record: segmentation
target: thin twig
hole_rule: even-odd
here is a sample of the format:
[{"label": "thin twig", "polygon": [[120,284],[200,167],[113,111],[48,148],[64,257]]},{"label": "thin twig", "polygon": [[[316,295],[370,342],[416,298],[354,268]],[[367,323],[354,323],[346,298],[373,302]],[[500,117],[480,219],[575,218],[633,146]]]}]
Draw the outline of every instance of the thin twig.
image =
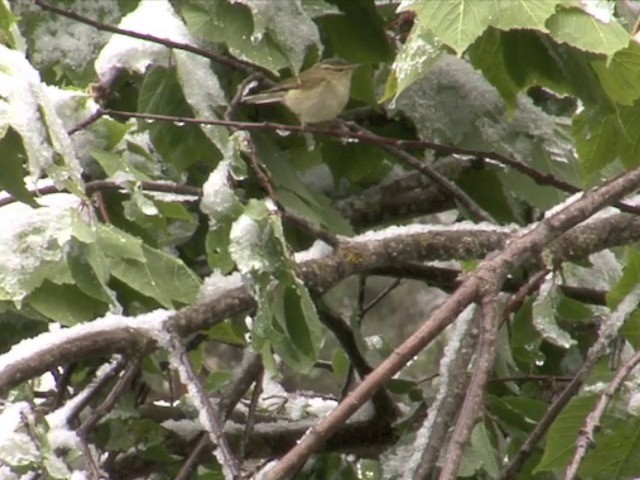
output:
[{"label": "thin twig", "polygon": [[89,432],[98,422],[104,416],[111,411],[121,396],[127,391],[134,377],[138,374],[141,361],[140,356],[134,360],[128,363],[125,371],[123,375],[109,393],[105,399],[82,424],[78,429],[78,434],[82,437],[86,438]]},{"label": "thin twig", "polygon": [[104,110],[98,109],[84,120],[73,127],[66,132],[70,136],[86,128],[98,120],[104,115]]},{"label": "thin twig", "polygon": [[246,456],[246,451],[250,436],[254,429],[259,398],[263,390],[263,384],[262,386],[264,372],[261,372],[255,382],[248,410],[247,417],[241,439],[238,456],[242,460],[244,460]]},{"label": "thin twig", "polygon": [[367,314],[370,311],[381,301],[402,283],[402,278],[396,278],[391,282],[373,299],[365,305],[363,306],[362,311],[363,316]]},{"label": "thin twig", "polygon": [[195,469],[199,462],[199,457],[210,443],[209,436],[204,431],[198,434],[196,444],[191,450],[189,455],[181,467],[174,480],[187,480],[191,478],[191,474]]},{"label": "thin twig", "polygon": [[[469,149],[442,144],[425,140],[403,140],[378,135],[363,129],[359,131],[345,131],[345,129],[331,129],[306,125],[293,125],[268,122],[247,122],[207,119],[196,119],[188,117],[182,117],[104,109],[105,115],[126,116],[134,118],[189,124],[220,125],[245,130],[270,131],[286,131],[300,134],[309,133],[343,139],[353,139],[381,146],[385,145],[394,147],[398,149],[428,149],[444,155],[460,155],[480,159],[489,159],[510,167],[526,175],[540,185],[552,186],[568,193],[579,193],[581,189],[552,175],[541,172],[530,166],[516,160],[494,152]],[[640,214],[640,206],[633,205],[621,202],[615,202],[611,205],[622,211],[635,214]]]},{"label": "thin twig", "polygon": [[499,321],[497,307],[497,288],[489,282],[480,287],[482,297],[480,301],[481,311],[481,317],[480,336],[478,346],[477,360],[466,393],[445,457],[445,462],[439,476],[439,480],[454,480],[458,478],[458,473],[462,462],[463,454],[481,410],[485,388],[494,365]]},{"label": "thin twig", "polygon": [[[158,192],[197,197],[198,202],[203,192],[197,187],[165,181],[142,181],[136,183],[144,191]],[[85,194],[90,195],[104,191],[119,191],[127,189],[127,185],[119,182],[104,180],[97,180],[86,183],[85,187]],[[32,195],[39,196],[64,192],[65,190],[49,184],[48,186],[29,190]],[[7,196],[0,199],[0,207],[19,201],[15,197]],[[192,201],[187,199],[186,202]]]},{"label": "thin twig", "polygon": [[178,334],[169,327],[169,334],[163,346],[169,350],[171,361],[178,372],[182,381],[186,386],[191,399],[199,410],[199,417],[202,425],[208,433],[212,442],[219,448],[221,454],[219,460],[234,480],[242,478],[240,465],[229,445],[220,420],[220,413],[211,401],[200,379],[197,375],[186,351]]},{"label": "thin twig", "polygon": [[118,355],[109,368],[96,380],[87,387],[87,391],[77,403],[74,402],[73,406],[68,415],[66,423],[71,424],[80,413],[112,379],[119,375],[126,365],[126,358],[122,356]]}]

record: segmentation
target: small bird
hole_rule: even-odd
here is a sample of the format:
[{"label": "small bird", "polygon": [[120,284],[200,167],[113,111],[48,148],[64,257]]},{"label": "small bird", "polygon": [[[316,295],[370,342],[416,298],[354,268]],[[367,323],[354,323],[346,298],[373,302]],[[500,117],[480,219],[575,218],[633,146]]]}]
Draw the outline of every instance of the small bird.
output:
[{"label": "small bird", "polygon": [[297,116],[302,124],[308,124],[325,122],[335,119],[343,110],[349,100],[352,74],[358,65],[352,65],[340,59],[328,59],[314,65],[297,76],[282,81],[261,93],[245,96],[241,102],[249,104],[259,104],[282,103]]}]

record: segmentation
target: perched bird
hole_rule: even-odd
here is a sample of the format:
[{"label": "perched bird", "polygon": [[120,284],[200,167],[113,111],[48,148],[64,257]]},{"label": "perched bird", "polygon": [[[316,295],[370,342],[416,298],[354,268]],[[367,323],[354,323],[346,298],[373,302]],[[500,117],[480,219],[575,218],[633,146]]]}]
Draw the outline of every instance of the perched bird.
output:
[{"label": "perched bird", "polygon": [[253,104],[259,104],[282,103],[297,116],[303,124],[326,122],[335,119],[343,110],[349,100],[352,74],[357,66],[348,63],[340,59],[328,59],[314,65],[297,76],[281,81],[274,86],[260,93],[246,96],[242,99],[242,103]]}]

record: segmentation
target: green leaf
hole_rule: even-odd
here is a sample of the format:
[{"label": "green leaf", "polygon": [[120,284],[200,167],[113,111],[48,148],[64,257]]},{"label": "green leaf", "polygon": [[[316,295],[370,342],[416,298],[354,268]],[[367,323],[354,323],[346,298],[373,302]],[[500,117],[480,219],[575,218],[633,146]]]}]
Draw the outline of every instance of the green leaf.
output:
[{"label": "green leaf", "polygon": [[529,29],[541,31],[546,31],[545,23],[550,16],[555,13],[557,5],[562,2],[555,0],[508,0],[506,1],[499,1],[495,3],[499,10],[498,14],[492,16],[491,22],[492,26],[503,30],[518,29]]},{"label": "green leaf", "polygon": [[[210,165],[215,165],[220,157],[216,148],[212,148],[213,144],[197,125],[178,125],[168,122],[141,122],[142,126],[149,131],[154,146],[160,155],[180,171],[184,170],[196,162],[203,162]],[[193,111],[185,99],[174,68],[168,69],[161,67],[155,67],[146,75],[142,84],[138,99],[138,112],[145,113],[167,115],[193,118]]]},{"label": "green leaf", "polygon": [[225,343],[241,346],[245,346],[246,343],[242,332],[229,321],[225,321],[217,324],[206,332],[209,339]]},{"label": "green leaf", "polygon": [[470,445],[466,448],[463,461],[460,472],[460,476],[468,476],[481,469],[485,471],[490,478],[496,478],[500,471],[498,462],[496,449],[492,445],[493,443],[483,422],[478,422],[475,426],[472,432]]},{"label": "green leaf", "polygon": [[353,229],[345,218],[336,210],[332,206],[328,198],[322,194],[311,190],[300,178],[292,167],[287,153],[277,148],[263,136],[256,136],[256,143],[260,157],[269,171],[276,188],[276,193],[279,199],[287,209],[317,225],[324,227],[335,233],[346,235],[353,235]]},{"label": "green leaf", "polygon": [[611,309],[615,309],[640,283],[640,251],[634,248],[629,247],[625,249],[624,267],[622,276],[618,282],[610,289],[607,295],[607,304]]},{"label": "green leaf", "polygon": [[494,396],[489,396],[489,407],[491,411],[498,419],[502,426],[508,425],[511,430],[516,429],[522,432],[528,433],[534,428],[539,420],[544,414],[547,407],[544,402],[531,398],[506,396],[502,397]]},{"label": "green leaf", "polygon": [[343,58],[349,61],[361,63],[371,63],[390,62],[393,57],[393,49],[385,33],[385,26],[373,2],[369,0],[332,0],[345,15],[331,15],[323,17],[318,20],[326,45],[333,55]]},{"label": "green leaf", "polygon": [[609,62],[601,59],[594,59],[591,63],[592,68],[596,73],[601,83],[602,88],[611,99],[623,105],[630,105],[640,97],[640,45],[636,42],[631,42],[628,47],[616,52]]},{"label": "green leaf", "polygon": [[14,15],[11,11],[8,2],[0,1],[0,36],[5,44],[7,44],[15,49],[24,51],[25,49],[24,40],[16,24],[20,19],[20,17]]},{"label": "green leaf", "polygon": [[591,412],[595,405],[598,397],[595,395],[585,395],[585,396],[574,398],[564,409],[552,424],[547,434],[544,454],[540,462],[535,468],[534,473],[557,469],[561,469],[567,466],[575,451],[575,442],[580,429],[584,427],[584,423],[587,415]]},{"label": "green leaf", "polygon": [[631,37],[627,31],[618,23],[613,20],[607,23],[602,22],[580,8],[561,8],[545,23],[551,36],[560,43],[566,43],[579,49],[609,56],[624,48],[629,44]]},{"label": "green leaf", "polygon": [[461,177],[458,182],[459,186],[472,197],[474,201],[494,217],[498,221],[502,223],[508,223],[513,222],[518,218],[514,209],[515,206],[513,198],[509,198],[505,191],[503,183],[495,171],[486,170],[471,170]]},{"label": "green leaf", "polygon": [[293,344],[300,352],[303,355],[309,358],[313,363],[317,358],[318,352],[322,337],[322,328],[314,305],[307,290],[301,282],[294,280],[294,284],[286,286],[284,292],[284,310],[287,333]]},{"label": "green leaf", "polygon": [[591,63],[597,59],[594,55],[565,45],[560,45],[538,31],[521,30],[501,31],[490,28],[469,48],[469,55],[473,65],[481,70],[489,81],[497,88],[508,103],[510,108],[514,108],[516,94],[534,85],[544,86],[560,94],[574,94],[588,104],[608,103]]},{"label": "green leaf", "polygon": [[69,260],[69,268],[74,282],[81,291],[88,296],[106,304],[117,305],[114,293],[108,288],[107,283],[109,276],[107,259],[97,247],[95,243],[85,245],[81,245],[81,255],[73,255]]},{"label": "green leaf", "polygon": [[39,206],[35,200],[32,193],[27,189],[24,181],[27,171],[24,165],[26,157],[21,137],[13,128],[8,128],[3,138],[0,139],[0,166],[2,173],[0,176],[0,187],[18,200],[27,204],[35,208]]},{"label": "green leaf", "polygon": [[142,241],[138,238],[123,231],[109,224],[100,224],[97,229],[97,235],[96,242],[99,249],[103,252],[105,256],[109,257],[134,260],[140,262],[146,261],[142,246]]},{"label": "green leaf", "polygon": [[414,11],[417,15],[415,28],[419,28],[424,31],[431,30],[444,43],[451,47],[460,56],[471,43],[476,40],[490,24],[492,15],[497,13],[494,2],[481,2],[470,0],[429,0],[406,8]]},{"label": "green leaf", "polygon": [[225,0],[207,1],[195,1],[186,2],[182,8],[182,13],[191,33],[206,40],[217,43],[225,42],[232,55],[263,67],[275,73],[280,69],[291,66],[282,49],[273,39],[269,33],[254,35],[254,26],[251,12],[245,5],[229,3]]},{"label": "green leaf", "polygon": [[22,299],[47,280],[57,283],[67,283],[71,281],[67,257],[82,239],[75,235],[84,236],[82,229],[75,227],[76,223],[86,221],[77,213],[78,198],[70,194],[62,193],[55,196],[55,206],[34,209],[22,203],[14,203],[0,208],[0,300],[9,300],[19,305]]},{"label": "green leaf", "polygon": [[442,45],[429,29],[425,30],[421,23],[411,30],[409,36],[396,57],[391,68],[392,70],[387,80],[384,93],[380,99],[380,103],[384,102],[392,98],[395,100],[403,91],[416,81],[425,76],[429,70],[438,60],[443,51]]},{"label": "green leaf", "polygon": [[614,429],[603,429],[595,436],[596,448],[589,450],[579,470],[579,475],[583,478],[591,478],[605,480],[615,478],[636,478],[640,472],[640,458],[637,454],[640,444],[640,418],[630,415]]},{"label": "green leaf", "polygon": [[597,109],[587,109],[574,117],[573,129],[576,145],[582,166],[586,174],[597,173],[614,161],[620,159],[627,168],[633,168],[638,165],[640,152],[640,137],[635,134],[640,126],[640,102],[636,102],[632,107],[620,106],[616,111]]},{"label": "green leaf", "polygon": [[126,161],[123,155],[99,149],[93,149],[91,152],[91,156],[98,162],[108,177],[111,177],[117,174],[121,179],[123,175],[127,175],[136,180],[145,181],[151,180],[151,178],[134,167],[131,163]]},{"label": "green leaf", "polygon": [[629,317],[625,322],[625,323],[620,330],[620,332],[631,344],[636,350],[640,349],[640,308],[631,313]]},{"label": "green leaf", "polygon": [[599,172],[610,163],[617,159],[620,153],[622,144],[619,119],[611,112],[604,112],[599,109],[587,109],[573,117],[573,129],[576,146],[582,167],[586,176]]},{"label": "green leaf", "polygon": [[[3,86],[2,95],[0,99],[0,109],[3,113],[0,134],[4,137],[5,130],[10,125],[22,139],[22,144],[28,160],[29,172],[33,177],[38,178],[45,174],[52,179],[58,187],[65,188],[81,196],[82,190],[81,167],[71,140],[65,129],[61,118],[56,111],[38,71],[32,66],[22,52],[11,50],[0,42],[0,82]],[[13,176],[17,173],[14,167]]]},{"label": "green leaf", "polygon": [[69,326],[82,322],[91,320],[105,314],[108,309],[108,304],[98,301],[94,298],[86,295],[74,285],[64,284],[59,285],[46,280],[41,286],[31,293],[27,299],[29,305],[44,316],[64,325]]},{"label": "green leaf", "polygon": [[262,39],[267,32],[277,44],[287,57],[294,71],[299,71],[301,67],[306,53],[311,47],[315,47],[316,51],[321,52],[323,48],[317,27],[302,7],[300,0],[265,2],[256,2],[248,0],[235,0],[235,3],[241,3],[245,5],[251,10],[254,27],[252,34],[252,39]]},{"label": "green leaf", "polygon": [[144,262],[137,261],[126,258],[115,258],[110,261],[112,275],[126,284],[131,288],[155,300],[165,308],[174,308],[178,305],[191,303],[195,300],[200,284],[199,280],[180,260],[161,251],[152,248],[146,245],[141,245],[144,257]]},{"label": "green leaf", "polygon": [[232,377],[232,373],[225,371],[215,371],[210,374],[207,378],[205,384],[206,391],[210,393],[214,393],[218,391],[222,388],[229,382]]}]

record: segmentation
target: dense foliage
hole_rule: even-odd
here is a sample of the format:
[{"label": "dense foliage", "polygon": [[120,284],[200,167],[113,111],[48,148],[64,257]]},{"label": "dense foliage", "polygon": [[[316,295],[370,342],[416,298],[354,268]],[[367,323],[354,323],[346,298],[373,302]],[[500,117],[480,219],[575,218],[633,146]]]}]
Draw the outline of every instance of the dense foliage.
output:
[{"label": "dense foliage", "polygon": [[[628,0],[377,0],[0,0],[0,469],[0,478],[356,478],[547,478],[620,479],[640,477],[640,393],[640,251],[640,203],[633,194],[640,186],[640,89],[639,2]],[[348,107],[336,122],[302,126],[286,107],[243,104],[242,96],[334,56],[356,64]]]}]

